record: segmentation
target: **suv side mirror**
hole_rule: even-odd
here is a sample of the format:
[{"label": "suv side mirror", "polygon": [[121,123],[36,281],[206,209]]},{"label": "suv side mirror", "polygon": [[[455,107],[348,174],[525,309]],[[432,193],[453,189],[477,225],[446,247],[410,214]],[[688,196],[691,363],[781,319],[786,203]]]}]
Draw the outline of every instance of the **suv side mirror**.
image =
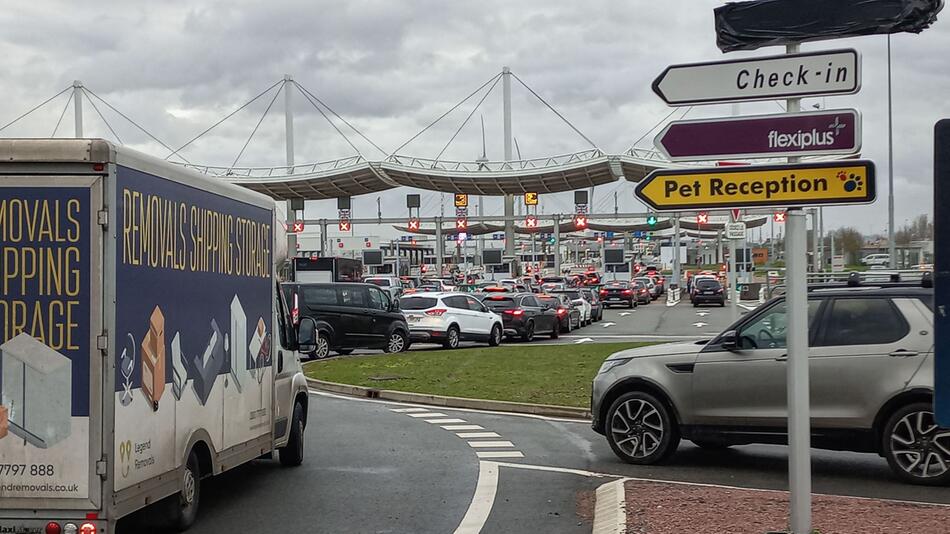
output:
[{"label": "suv side mirror", "polygon": [[389,311],[394,312],[399,311],[400,309],[399,298],[395,298],[390,301]]},{"label": "suv side mirror", "polygon": [[298,351],[304,353],[310,353],[315,351],[319,334],[315,321],[310,317],[302,317],[299,322],[297,335],[298,341]]},{"label": "suv side mirror", "polygon": [[733,351],[738,348],[737,343],[737,336],[736,331],[731,330],[722,334],[720,340],[720,344],[723,349],[729,351]]}]

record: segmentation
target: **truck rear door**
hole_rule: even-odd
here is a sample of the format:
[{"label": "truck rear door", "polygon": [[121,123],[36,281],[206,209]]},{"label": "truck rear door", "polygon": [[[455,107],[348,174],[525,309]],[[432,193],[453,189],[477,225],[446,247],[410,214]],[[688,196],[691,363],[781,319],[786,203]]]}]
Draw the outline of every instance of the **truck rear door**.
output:
[{"label": "truck rear door", "polygon": [[102,206],[102,177],[92,175],[93,164],[76,164],[91,175],[61,173],[72,166],[58,165],[55,175],[30,174],[30,165],[0,166],[0,382],[0,517],[11,519],[33,520],[50,516],[48,510],[100,510],[102,502],[100,477],[96,474],[96,460],[102,458],[102,419],[103,359],[96,340],[103,332],[102,292],[103,230],[98,217]]}]

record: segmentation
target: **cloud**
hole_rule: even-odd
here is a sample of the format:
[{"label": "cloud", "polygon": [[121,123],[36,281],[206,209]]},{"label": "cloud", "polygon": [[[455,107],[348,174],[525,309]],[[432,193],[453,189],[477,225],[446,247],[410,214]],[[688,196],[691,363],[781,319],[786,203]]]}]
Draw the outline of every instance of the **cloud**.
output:
[{"label": "cloud", "polygon": [[[0,63],[4,101],[0,119],[3,124],[78,79],[175,149],[288,73],[388,151],[396,148],[506,65],[604,151],[621,153],[671,111],[650,91],[650,82],[667,64],[721,59],[713,34],[712,0],[680,0],[666,2],[590,0],[585,2],[520,1],[352,0],[346,2],[277,0],[267,2],[179,0],[143,3],[112,0],[80,5],[68,0],[37,0],[12,4],[0,14]],[[950,26],[941,20],[919,35],[902,34],[893,36],[894,158],[898,221],[932,210],[932,125],[938,118],[950,116],[950,74],[943,51],[950,47]],[[805,51],[854,46],[863,54],[863,89],[855,96],[805,100],[804,106],[857,107],[864,115],[864,156],[878,162],[881,199],[872,206],[826,209],[827,226],[854,225],[865,231],[879,231],[886,217],[887,121],[885,37],[876,36],[804,45]],[[514,132],[524,157],[539,157],[585,149],[588,144],[515,81],[513,85]],[[270,93],[182,151],[190,161],[230,166],[270,101]],[[294,94],[297,162],[334,159],[355,152],[299,94]],[[480,119],[484,116],[488,157],[503,158],[500,83],[442,156],[449,159],[473,159],[481,153]],[[237,164],[268,166],[284,163],[282,101],[279,97]],[[438,155],[477,101],[472,100],[400,151],[428,158]],[[73,133],[65,95],[0,135],[49,136],[63,108],[68,110],[57,135]],[[169,152],[97,102],[126,144],[162,156]],[[594,197],[608,200],[603,209],[612,209],[614,190],[622,211],[641,210],[628,183],[598,187]],[[112,136],[89,104],[85,108],[86,135]],[[380,194],[384,214],[404,212],[403,190]],[[690,109],[689,117],[729,115],[730,105]],[[570,209],[569,195],[543,197],[546,210]],[[742,114],[779,112],[774,102],[741,105]],[[345,130],[358,149],[371,158],[381,157],[369,144]],[[375,195],[354,201],[358,209],[376,212]],[[778,48],[730,55],[736,57],[782,53]],[[500,211],[500,200],[489,199],[485,206]],[[432,210],[437,194],[427,193]],[[651,133],[639,145],[650,146]]]}]

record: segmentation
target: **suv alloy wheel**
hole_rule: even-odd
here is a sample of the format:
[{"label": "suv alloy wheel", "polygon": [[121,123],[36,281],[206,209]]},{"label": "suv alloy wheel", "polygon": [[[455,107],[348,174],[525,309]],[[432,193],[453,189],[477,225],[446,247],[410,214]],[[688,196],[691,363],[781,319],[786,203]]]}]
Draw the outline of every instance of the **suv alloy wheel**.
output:
[{"label": "suv alloy wheel", "polygon": [[932,405],[928,403],[916,403],[904,407],[893,414],[884,428],[883,445],[884,454],[892,470],[902,479],[911,483],[925,485],[942,485],[950,482],[950,429],[939,428],[935,423]]},{"label": "suv alloy wheel", "polygon": [[644,392],[635,391],[622,395],[616,399],[608,411],[605,421],[608,442],[615,454],[623,461],[633,464],[657,464],[669,457],[677,449],[680,439],[678,429],[675,422],[666,406],[652,395]]}]

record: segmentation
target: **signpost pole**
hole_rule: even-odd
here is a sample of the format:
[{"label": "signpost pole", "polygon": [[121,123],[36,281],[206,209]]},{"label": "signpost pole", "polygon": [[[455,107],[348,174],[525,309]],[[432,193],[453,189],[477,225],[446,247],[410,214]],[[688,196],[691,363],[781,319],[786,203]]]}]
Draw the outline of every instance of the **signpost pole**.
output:
[{"label": "signpost pole", "polygon": [[680,286],[681,273],[680,242],[680,221],[678,213],[674,218],[673,255],[673,275],[672,288],[677,290]]},{"label": "signpost pole", "polygon": [[437,276],[443,276],[444,241],[442,231],[442,217],[436,217],[435,222],[435,244],[436,264]]},{"label": "signpost pole", "polygon": [[554,215],[553,222],[553,226],[554,242],[553,246],[554,256],[554,263],[555,275],[559,275],[561,271],[560,243],[561,239],[560,234],[560,215]]},{"label": "signpost pole", "polygon": [[[787,334],[787,387],[790,509],[789,516],[791,533],[796,534],[811,534],[810,408],[809,390],[808,333],[806,214],[802,209],[792,208],[787,211],[785,256],[787,269],[787,280],[786,309],[788,329]],[[789,98],[786,107],[787,114],[800,111],[801,98]],[[787,54],[799,53],[799,44],[787,45]],[[798,157],[788,157],[789,163],[797,163]]]},{"label": "signpost pole", "polygon": [[731,318],[734,322],[738,317],[738,292],[736,291],[737,281],[737,264],[736,260],[737,250],[735,239],[728,239],[729,261],[727,286],[728,284],[728,293],[730,300],[730,310]]}]

